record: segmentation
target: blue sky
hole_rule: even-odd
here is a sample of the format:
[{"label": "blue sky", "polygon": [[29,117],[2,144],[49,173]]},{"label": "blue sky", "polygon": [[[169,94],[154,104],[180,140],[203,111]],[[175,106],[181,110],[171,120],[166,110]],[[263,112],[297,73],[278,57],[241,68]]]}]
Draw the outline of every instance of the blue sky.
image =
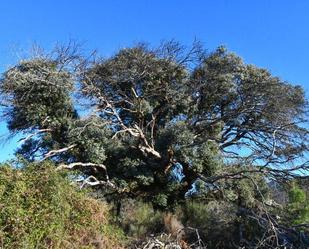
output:
[{"label": "blue sky", "polygon": [[[243,57],[246,62],[270,69],[272,73],[292,83],[302,85],[308,93],[309,89],[309,0],[261,0],[257,1],[239,0],[134,0],[92,0],[87,1],[77,0],[72,1],[48,0],[24,0],[16,1],[1,1],[0,6],[1,13],[0,20],[1,37],[0,42],[0,72],[4,71],[8,66],[13,65],[24,52],[35,42],[45,48],[50,49],[58,42],[66,42],[72,38],[84,43],[87,50],[98,49],[101,55],[110,55],[119,48],[129,46],[140,41],[148,42],[154,45],[165,39],[175,39],[186,45],[190,44],[196,36],[210,50],[222,44]],[[16,145],[17,137],[9,142],[0,145],[0,161],[10,158]],[[4,122],[0,121],[0,135],[8,135]]]}]

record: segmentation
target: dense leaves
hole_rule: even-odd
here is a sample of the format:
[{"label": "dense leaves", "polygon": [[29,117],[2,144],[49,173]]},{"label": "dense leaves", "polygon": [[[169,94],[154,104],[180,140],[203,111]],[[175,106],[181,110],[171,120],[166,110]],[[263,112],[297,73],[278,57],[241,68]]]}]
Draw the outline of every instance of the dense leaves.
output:
[{"label": "dense leaves", "polygon": [[306,145],[302,139],[307,133],[306,129],[302,129],[297,125],[304,120],[306,111],[307,102],[305,98],[303,89],[299,86],[295,86],[281,80],[280,78],[272,76],[268,70],[259,68],[252,65],[246,65],[237,55],[227,52],[224,48],[220,48],[208,57],[203,64],[193,72],[192,79],[196,92],[197,115],[196,125],[206,133],[212,125],[221,125],[220,137],[216,140],[220,145],[223,150],[235,145],[249,148],[255,159],[265,159],[272,162],[280,162],[282,158],[291,158],[306,150]]},{"label": "dense leaves", "polygon": [[18,169],[14,169],[8,165],[0,165],[0,242],[2,248],[79,248],[97,248],[96,244],[100,243],[106,247],[103,248],[117,248],[120,243],[120,235],[113,235],[108,232],[112,229],[108,222],[109,217],[107,205],[88,197],[85,192],[79,191],[73,186],[69,182],[63,175],[55,171],[53,165],[48,163],[38,165],[32,164],[27,164],[22,170]]},{"label": "dense leaves", "polygon": [[74,116],[74,110],[70,97],[70,93],[73,89],[73,80],[69,72],[62,70],[55,60],[41,59],[37,58],[29,61],[23,61],[18,65],[8,70],[4,75],[1,81],[1,92],[5,95],[8,102],[10,104],[6,114],[9,119],[8,128],[13,131],[19,131],[27,129],[42,128],[50,124],[54,123],[67,116]]}]

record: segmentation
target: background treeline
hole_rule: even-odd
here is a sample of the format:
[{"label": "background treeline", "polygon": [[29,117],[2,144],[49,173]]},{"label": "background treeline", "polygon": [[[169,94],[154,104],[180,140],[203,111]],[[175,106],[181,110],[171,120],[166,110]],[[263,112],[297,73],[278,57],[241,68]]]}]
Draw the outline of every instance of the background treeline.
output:
[{"label": "background treeline", "polygon": [[268,70],[244,63],[240,57],[222,47],[209,53],[197,41],[190,47],[185,47],[173,40],[155,48],[142,44],[121,50],[109,58],[102,58],[94,53],[85,55],[79,46],[73,43],[58,47],[48,54],[37,48],[32,57],[22,60],[2,74],[0,85],[2,116],[7,122],[11,137],[19,134],[21,145],[16,150],[16,159],[0,166],[0,246],[4,248],[142,248],[251,248],[305,248],[309,247],[308,228],[309,216],[308,181],[308,138],[307,123],[308,105],[303,89],[272,75]]}]

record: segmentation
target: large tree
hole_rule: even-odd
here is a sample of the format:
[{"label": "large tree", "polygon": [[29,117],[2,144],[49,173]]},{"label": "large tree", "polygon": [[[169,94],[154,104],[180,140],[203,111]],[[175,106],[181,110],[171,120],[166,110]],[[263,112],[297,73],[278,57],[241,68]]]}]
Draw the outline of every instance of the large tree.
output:
[{"label": "large tree", "polygon": [[[152,201],[157,207],[165,207],[184,200],[187,195],[197,190],[201,183],[211,190],[215,190],[223,179],[239,179],[259,174],[267,178],[280,179],[305,176],[308,163],[301,160],[307,151],[307,140],[308,132],[306,128],[307,103],[303,89],[272,75],[268,70],[244,63],[240,57],[221,47],[211,53],[206,53],[198,42],[188,49],[173,41],[154,49],[142,44],[129,48],[122,49],[112,56],[104,59],[81,56],[73,46],[58,48],[51,54],[43,54],[20,62],[2,75],[0,86],[2,102],[5,106],[4,115],[8,122],[8,128],[13,134],[24,133],[23,145],[16,151],[30,160],[54,160],[58,165],[58,169],[79,169],[85,176],[84,183],[110,189],[116,193],[142,197]],[[76,110],[84,107],[83,111]]]},{"label": "large tree", "polygon": [[[58,170],[79,170],[83,186],[94,186],[108,197],[119,201],[126,196],[143,199],[152,202],[155,208],[168,209],[184,202],[188,197],[204,199],[205,207],[216,205],[233,214],[233,223],[226,224],[226,228],[232,233],[237,244],[256,248],[255,238],[261,248],[277,248],[288,241],[298,247],[303,246],[303,240],[289,228],[288,217],[280,222],[275,215],[278,211],[269,198],[269,186],[280,186],[294,179],[300,181],[308,176],[308,136],[307,123],[308,105],[303,89],[272,75],[268,70],[244,63],[240,57],[222,47],[208,54],[197,41],[189,49],[172,40],[153,49],[143,44],[121,50],[106,59],[80,54],[78,47],[73,44],[57,48],[51,53],[41,53],[29,59],[20,61],[1,75],[0,86],[2,112],[12,135],[22,133],[21,145],[15,152],[30,161],[39,162],[51,159]],[[252,232],[249,228],[254,223],[258,228]],[[212,243],[216,244],[216,234]],[[232,241],[227,238],[227,246]],[[223,225],[215,222],[214,226]]]}]

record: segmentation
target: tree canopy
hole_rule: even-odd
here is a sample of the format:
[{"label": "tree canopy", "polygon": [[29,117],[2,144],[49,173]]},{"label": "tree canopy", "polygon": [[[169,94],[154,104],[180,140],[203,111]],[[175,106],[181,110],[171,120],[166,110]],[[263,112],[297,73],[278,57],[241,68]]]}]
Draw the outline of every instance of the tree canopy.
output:
[{"label": "tree canopy", "polygon": [[303,88],[271,74],[269,70],[245,63],[239,56],[220,46],[214,52],[207,52],[197,41],[189,48],[171,40],[155,48],[142,44],[120,50],[108,58],[99,58],[95,56],[82,55],[74,44],[57,48],[51,53],[41,54],[19,62],[3,74],[0,81],[0,92],[8,127],[12,134],[24,133],[23,145],[15,152],[31,161],[52,160],[58,169],[78,169],[83,177],[83,185],[90,185],[116,196],[138,197],[151,202],[157,209],[170,209],[183,202],[190,196],[213,196],[223,199],[229,196],[241,208],[254,206],[250,199],[265,202],[263,189],[267,189],[266,182],[273,181],[280,183],[288,180],[306,178],[308,173],[308,162],[304,159],[308,149],[308,131],[306,127],[308,106]]}]

